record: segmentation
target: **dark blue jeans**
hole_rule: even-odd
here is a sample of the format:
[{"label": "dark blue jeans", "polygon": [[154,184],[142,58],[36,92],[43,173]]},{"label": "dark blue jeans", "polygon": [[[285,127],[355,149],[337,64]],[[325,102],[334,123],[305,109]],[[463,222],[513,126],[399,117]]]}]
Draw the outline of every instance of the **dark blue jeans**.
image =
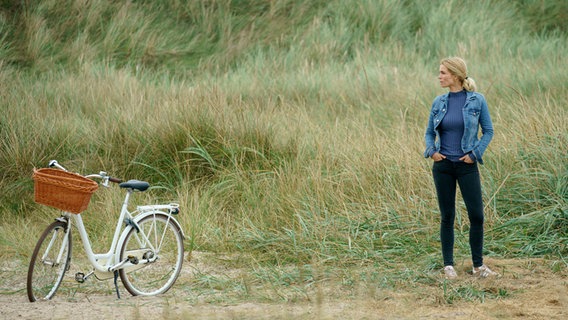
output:
[{"label": "dark blue jeans", "polygon": [[444,266],[454,265],[453,257],[454,241],[454,224],[456,212],[456,188],[458,184],[467,210],[470,223],[469,241],[470,245],[473,265],[475,267],[480,267],[483,263],[482,250],[483,252],[483,230],[484,217],[480,178],[477,163],[472,164],[468,164],[464,162],[455,162],[445,159],[438,162],[434,162],[432,170],[434,182],[436,189],[441,217],[440,231]]}]

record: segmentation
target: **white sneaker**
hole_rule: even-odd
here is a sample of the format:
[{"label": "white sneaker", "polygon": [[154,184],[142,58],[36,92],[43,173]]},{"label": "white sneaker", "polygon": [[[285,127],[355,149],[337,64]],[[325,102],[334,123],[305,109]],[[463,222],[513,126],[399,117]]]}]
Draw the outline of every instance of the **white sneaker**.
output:
[{"label": "white sneaker", "polygon": [[448,279],[453,279],[457,278],[457,274],[453,266],[449,265],[449,266],[444,267],[445,278]]},{"label": "white sneaker", "polygon": [[480,278],[493,277],[498,277],[501,275],[498,273],[493,271],[488,267],[485,265],[483,265],[477,268],[474,267],[472,271],[473,276],[480,277]]}]

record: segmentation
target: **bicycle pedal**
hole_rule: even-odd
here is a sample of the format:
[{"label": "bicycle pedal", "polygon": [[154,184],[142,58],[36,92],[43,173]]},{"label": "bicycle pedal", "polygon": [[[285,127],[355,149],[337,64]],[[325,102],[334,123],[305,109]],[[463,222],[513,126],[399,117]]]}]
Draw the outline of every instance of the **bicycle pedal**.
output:
[{"label": "bicycle pedal", "polygon": [[85,274],[81,272],[77,272],[75,275],[75,280],[79,283],[84,283],[85,281]]},{"label": "bicycle pedal", "polygon": [[137,265],[139,263],[139,259],[135,256],[129,255],[127,258],[129,262],[135,265]]}]

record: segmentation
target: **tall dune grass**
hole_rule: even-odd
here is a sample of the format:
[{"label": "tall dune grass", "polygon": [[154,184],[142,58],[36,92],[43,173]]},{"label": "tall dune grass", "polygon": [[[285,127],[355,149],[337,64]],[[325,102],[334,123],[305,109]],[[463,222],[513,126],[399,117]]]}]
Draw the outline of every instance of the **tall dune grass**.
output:
[{"label": "tall dune grass", "polygon": [[[45,0],[25,6],[2,7],[0,61],[0,132],[2,147],[1,244],[13,248],[2,255],[29,255],[35,238],[17,243],[23,231],[28,235],[40,232],[44,222],[57,213],[33,203],[32,168],[44,166],[49,159],[57,159],[72,170],[84,173],[103,170],[120,177],[146,180],[157,187],[134,201],[179,201],[182,207],[181,219],[192,249],[229,252],[247,252],[261,264],[318,263],[336,265],[384,262],[417,263],[424,268],[434,268],[438,259],[438,212],[430,174],[430,161],[422,158],[424,128],[432,98],[445,91],[437,87],[436,75],[440,57],[462,54],[469,62],[470,72],[489,102],[496,134],[481,168],[486,206],[488,254],[505,257],[542,255],[566,262],[568,207],[568,146],[567,39],[564,19],[545,24],[526,9],[528,2],[486,1],[357,1],[234,1],[102,2]],[[85,213],[93,226],[115,219],[120,194],[102,190]],[[457,253],[468,259],[467,222],[464,205],[459,206]],[[93,227],[95,242],[110,241],[101,227]],[[26,228],[12,228],[13,219]]]}]

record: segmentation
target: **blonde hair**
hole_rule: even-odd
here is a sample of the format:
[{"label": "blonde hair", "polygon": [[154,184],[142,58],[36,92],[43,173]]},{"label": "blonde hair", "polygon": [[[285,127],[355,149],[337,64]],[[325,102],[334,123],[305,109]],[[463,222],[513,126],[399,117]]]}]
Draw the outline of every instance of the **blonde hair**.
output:
[{"label": "blonde hair", "polygon": [[453,75],[457,77],[462,84],[465,90],[470,91],[476,91],[477,87],[475,81],[467,75],[467,67],[466,63],[462,58],[458,57],[449,57],[441,60],[440,64],[445,66],[449,71]]}]

